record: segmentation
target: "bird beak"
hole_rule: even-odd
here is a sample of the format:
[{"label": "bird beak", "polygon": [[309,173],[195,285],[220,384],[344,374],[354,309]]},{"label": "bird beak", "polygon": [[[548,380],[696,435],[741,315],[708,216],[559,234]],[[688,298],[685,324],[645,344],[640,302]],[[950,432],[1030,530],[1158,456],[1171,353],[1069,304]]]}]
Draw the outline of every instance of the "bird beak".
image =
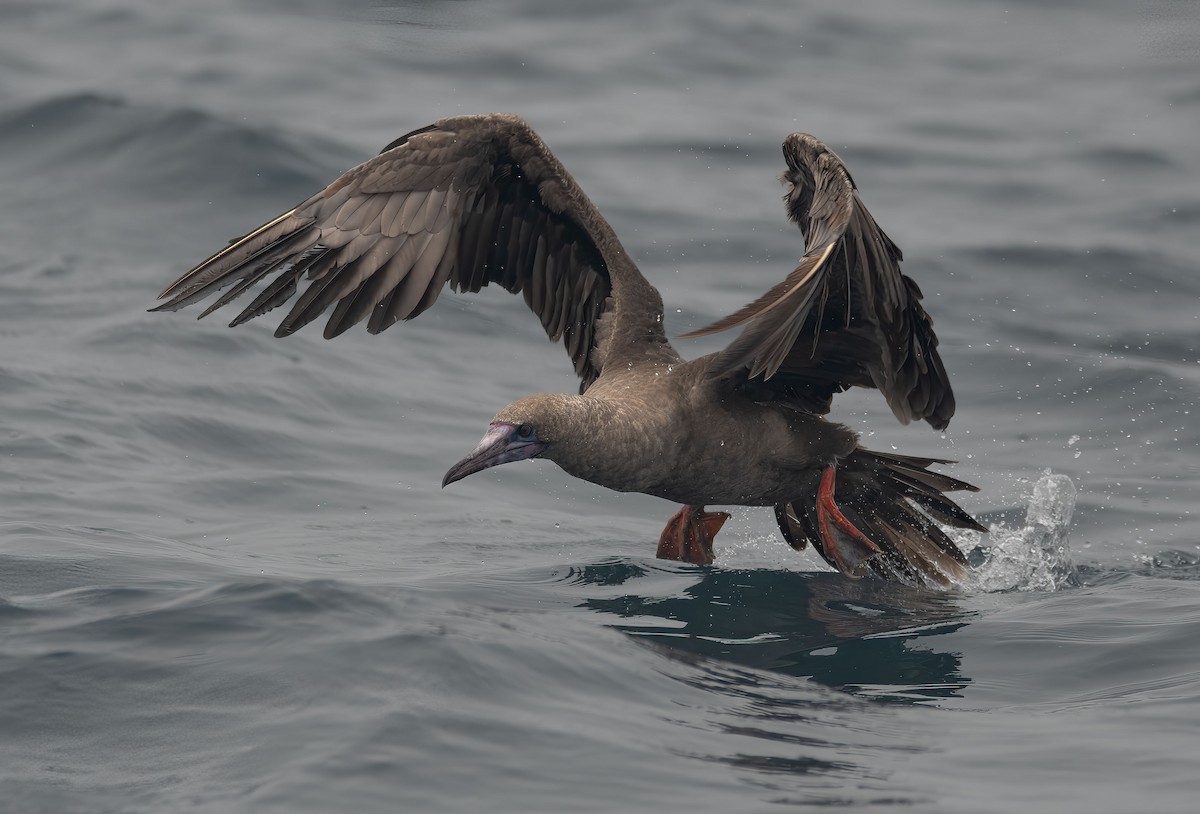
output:
[{"label": "bird beak", "polygon": [[449,484],[490,467],[514,461],[533,458],[539,455],[547,448],[548,444],[535,440],[520,442],[513,438],[516,427],[511,424],[500,422],[490,424],[489,429],[476,448],[465,458],[454,465],[446,474],[442,483],[443,488]]}]

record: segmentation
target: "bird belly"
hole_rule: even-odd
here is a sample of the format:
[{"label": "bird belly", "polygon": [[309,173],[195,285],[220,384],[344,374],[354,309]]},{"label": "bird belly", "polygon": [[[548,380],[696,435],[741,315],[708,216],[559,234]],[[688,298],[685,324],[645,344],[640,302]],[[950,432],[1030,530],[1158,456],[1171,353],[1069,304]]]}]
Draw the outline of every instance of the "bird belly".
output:
[{"label": "bird belly", "polygon": [[648,494],[682,504],[700,506],[715,505],[770,506],[796,496],[801,484],[807,480],[802,472],[764,468],[751,472],[721,466],[719,462],[709,462],[694,465],[680,471],[679,476],[665,479],[642,490]]},{"label": "bird belly", "polygon": [[743,433],[708,434],[683,440],[673,451],[672,466],[663,470],[657,481],[640,491],[687,505],[728,505],[767,506],[795,496],[799,483],[805,480],[803,470],[781,465],[763,435],[752,431]]}]

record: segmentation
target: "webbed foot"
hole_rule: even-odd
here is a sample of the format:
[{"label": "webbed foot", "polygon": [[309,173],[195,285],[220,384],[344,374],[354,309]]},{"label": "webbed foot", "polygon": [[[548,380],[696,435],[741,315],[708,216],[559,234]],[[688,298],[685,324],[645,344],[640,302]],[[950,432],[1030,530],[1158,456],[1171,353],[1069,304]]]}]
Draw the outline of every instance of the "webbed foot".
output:
[{"label": "webbed foot", "polygon": [[702,506],[685,505],[670,519],[661,535],[656,556],[661,559],[677,560],[697,564],[711,564],[715,559],[713,552],[713,539],[725,522],[731,515],[725,512],[706,512]]},{"label": "webbed foot", "polygon": [[868,572],[868,560],[882,553],[882,549],[849,521],[839,508],[835,500],[835,482],[836,466],[831,464],[823,472],[819,486],[816,504],[817,524],[826,552],[832,557],[833,563],[842,573],[855,578],[863,576]]}]

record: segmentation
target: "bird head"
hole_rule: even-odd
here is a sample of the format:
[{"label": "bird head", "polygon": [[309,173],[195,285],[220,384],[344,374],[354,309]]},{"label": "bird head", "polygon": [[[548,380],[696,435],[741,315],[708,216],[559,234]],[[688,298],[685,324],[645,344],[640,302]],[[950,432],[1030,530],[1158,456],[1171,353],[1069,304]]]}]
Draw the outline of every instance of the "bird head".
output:
[{"label": "bird head", "polygon": [[486,433],[470,454],[450,468],[443,480],[443,487],[477,472],[501,464],[542,456],[551,446],[558,430],[563,406],[557,394],[541,394],[514,402],[502,410],[493,418]]}]

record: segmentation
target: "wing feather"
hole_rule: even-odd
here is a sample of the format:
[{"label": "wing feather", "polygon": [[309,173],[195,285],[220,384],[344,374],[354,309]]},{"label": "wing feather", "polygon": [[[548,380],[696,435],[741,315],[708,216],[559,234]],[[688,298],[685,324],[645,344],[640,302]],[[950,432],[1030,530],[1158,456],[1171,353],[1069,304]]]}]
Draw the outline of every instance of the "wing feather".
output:
[{"label": "wing feather", "polygon": [[[472,293],[492,283],[523,296],[552,340],[562,341],[585,388],[599,375],[602,355],[594,345],[595,325],[609,302],[629,318],[655,322],[649,330],[626,332],[637,342],[653,341],[669,348],[661,331],[661,299],[626,256],[610,227],[526,122],[507,113],[446,118],[398,139],[378,155],[341,176],[321,192],[205,260],[166,289],[159,309],[172,310],[194,303],[232,285],[203,314],[217,310],[247,292],[262,287],[232,325],[260,316],[299,295],[275,332],[281,336],[292,333],[333,307],[324,334],[332,338],[364,319],[372,334],[429,309],[445,286]],[[616,290],[631,292],[625,300],[612,296]]]},{"label": "wing feather", "polygon": [[797,133],[786,139],[783,149],[788,167],[782,178],[791,186],[784,198],[789,218],[798,224],[805,237],[806,255],[785,280],[737,312],[686,336],[702,336],[745,324],[744,332],[714,358],[707,372],[711,378],[727,379],[759,400],[785,402],[816,414],[828,412],[833,395],[855,385],[879,389],[900,422],[923,419],[939,430],[947,425],[954,411],[954,396],[939,354],[931,320],[921,305],[921,289],[900,271],[901,251],[874,222],[841,159],[813,136]]}]

